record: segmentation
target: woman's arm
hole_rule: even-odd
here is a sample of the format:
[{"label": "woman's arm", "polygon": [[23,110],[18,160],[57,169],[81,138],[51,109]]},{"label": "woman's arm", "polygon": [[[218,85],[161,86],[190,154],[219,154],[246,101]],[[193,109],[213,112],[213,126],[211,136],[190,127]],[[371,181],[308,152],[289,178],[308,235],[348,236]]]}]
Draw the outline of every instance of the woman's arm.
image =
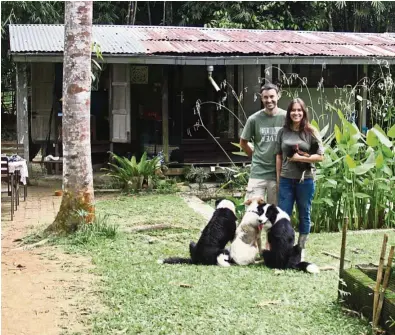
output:
[{"label": "woman's arm", "polygon": [[309,163],[314,163],[323,161],[323,155],[317,154],[313,154],[308,157],[302,156],[297,153],[295,153],[289,160],[291,161]]}]

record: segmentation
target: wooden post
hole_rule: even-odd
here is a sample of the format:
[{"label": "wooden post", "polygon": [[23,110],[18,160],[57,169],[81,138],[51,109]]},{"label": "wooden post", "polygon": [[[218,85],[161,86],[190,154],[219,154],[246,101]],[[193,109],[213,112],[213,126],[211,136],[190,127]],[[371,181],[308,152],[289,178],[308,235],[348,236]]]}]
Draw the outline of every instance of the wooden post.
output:
[{"label": "wooden post", "polygon": [[29,172],[31,171],[31,166],[29,158],[29,134],[28,111],[28,94],[27,81],[26,64],[22,63],[16,63],[17,71],[16,70],[17,98],[17,140],[18,145],[22,144],[24,148],[24,157],[27,161]]},{"label": "wooden post", "polygon": [[363,66],[363,70],[362,74],[363,78],[366,78],[363,80],[362,91],[362,101],[360,105],[359,126],[359,127],[362,133],[363,131],[367,124],[367,90],[368,84],[367,80],[368,72],[368,66],[369,65],[365,64]]},{"label": "wooden post", "polygon": [[386,248],[388,240],[388,236],[386,233],[383,238],[382,248],[381,251],[378,270],[377,273],[376,281],[376,285],[374,289],[373,311],[372,319],[373,327],[375,327],[376,314],[378,305],[379,293],[382,277],[383,268],[384,264],[384,259],[386,251]]},{"label": "wooden post", "polygon": [[345,257],[346,243],[346,238],[349,221],[349,219],[347,216],[344,220],[343,226],[342,229],[342,241],[341,245],[340,264],[340,273],[344,268]]},{"label": "wooden post", "polygon": [[[346,243],[347,230],[348,228],[349,219],[347,216],[344,220],[342,228],[342,237],[341,248],[340,257],[339,274],[339,278],[341,279],[342,273],[342,272],[344,268],[345,257]],[[342,284],[341,280],[340,279],[339,281],[338,288],[338,299],[342,298],[341,297],[340,291]]]},{"label": "wooden post", "polygon": [[168,110],[168,68],[165,64],[163,67],[162,84],[162,138],[163,150],[165,161],[166,162],[170,161],[169,160],[169,132],[168,119],[169,115]]},{"label": "wooden post", "polygon": [[391,246],[390,252],[388,257],[386,269],[384,278],[382,288],[380,292],[378,304],[376,311],[374,312],[375,316],[375,318],[373,321],[373,325],[374,327],[378,325],[380,318],[382,308],[385,295],[385,292],[388,286],[391,271],[393,256],[394,258],[394,252],[395,246]]}]

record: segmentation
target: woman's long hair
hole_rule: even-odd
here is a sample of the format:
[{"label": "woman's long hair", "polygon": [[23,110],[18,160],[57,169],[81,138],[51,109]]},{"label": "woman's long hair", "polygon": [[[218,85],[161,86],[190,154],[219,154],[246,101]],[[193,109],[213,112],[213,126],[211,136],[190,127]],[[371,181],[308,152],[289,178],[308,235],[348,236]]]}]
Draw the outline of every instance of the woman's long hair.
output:
[{"label": "woman's long hair", "polygon": [[299,128],[299,133],[306,133],[304,134],[310,133],[310,135],[313,131],[313,130],[309,122],[307,111],[307,108],[303,100],[299,98],[294,98],[289,104],[287,110],[284,127],[290,130],[293,130],[292,126],[293,122],[290,116],[290,114],[294,104],[296,103],[300,104],[301,107],[303,112],[303,117],[300,123]]}]

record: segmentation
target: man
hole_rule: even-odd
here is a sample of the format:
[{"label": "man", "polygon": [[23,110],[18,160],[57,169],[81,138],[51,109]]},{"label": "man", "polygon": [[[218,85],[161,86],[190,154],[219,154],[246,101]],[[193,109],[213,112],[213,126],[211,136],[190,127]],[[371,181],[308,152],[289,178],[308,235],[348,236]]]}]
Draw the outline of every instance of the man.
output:
[{"label": "man", "polygon": [[[278,108],[279,92],[278,87],[272,84],[265,84],[261,89],[261,100],[265,108],[255,113],[248,118],[240,138],[240,145],[243,150],[252,160],[251,171],[249,181],[247,186],[246,199],[256,196],[263,196],[267,203],[277,204],[276,162],[275,150],[278,131],[284,126],[286,111],[282,109]],[[251,140],[254,145],[253,150],[248,143]]]}]

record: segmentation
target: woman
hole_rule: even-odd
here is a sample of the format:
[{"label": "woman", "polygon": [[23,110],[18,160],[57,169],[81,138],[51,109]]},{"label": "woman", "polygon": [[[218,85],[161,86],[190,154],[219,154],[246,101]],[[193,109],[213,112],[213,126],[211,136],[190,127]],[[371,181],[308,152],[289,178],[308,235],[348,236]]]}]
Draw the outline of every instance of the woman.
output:
[{"label": "woman", "polygon": [[324,149],[318,133],[309,123],[306,106],[302,99],[298,98],[291,101],[288,107],[284,127],[278,132],[276,151],[276,161],[277,185],[279,185],[278,202],[278,206],[285,211],[291,216],[295,201],[299,215],[299,236],[298,243],[303,250],[302,253],[303,257],[305,246],[311,225],[311,206],[315,190],[314,179],[315,172],[314,163],[323,160]]}]

